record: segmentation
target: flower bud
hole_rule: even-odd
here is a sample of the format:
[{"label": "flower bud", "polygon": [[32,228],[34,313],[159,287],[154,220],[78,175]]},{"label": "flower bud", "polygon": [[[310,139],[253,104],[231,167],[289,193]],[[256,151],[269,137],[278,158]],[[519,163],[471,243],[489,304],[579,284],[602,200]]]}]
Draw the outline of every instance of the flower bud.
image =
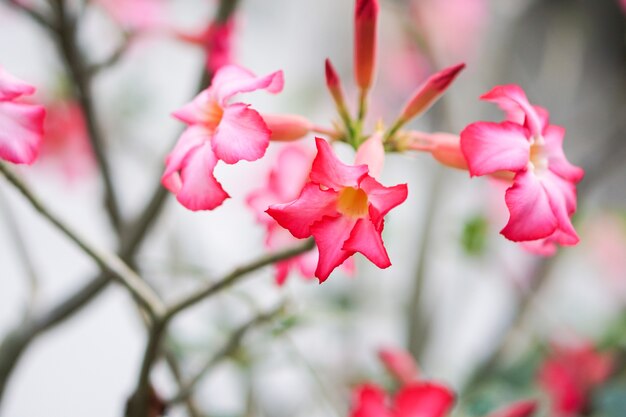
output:
[{"label": "flower bud", "polygon": [[446,166],[459,169],[467,170],[468,166],[460,147],[460,136],[448,133],[433,133],[433,134],[416,131],[410,131],[407,135],[407,139],[406,148],[414,150],[430,152],[436,160]]},{"label": "flower bud", "polygon": [[395,378],[403,384],[408,384],[417,380],[419,373],[417,365],[410,353],[400,349],[385,348],[378,351],[379,357],[386,368]]},{"label": "flower bud", "polygon": [[285,142],[292,141],[302,138],[310,132],[313,127],[312,123],[302,116],[290,114],[263,114],[263,118],[267,126],[271,131],[270,141],[281,141]]},{"label": "flower bud", "polygon": [[326,83],[328,88],[338,108],[344,108],[345,106],[344,96],[342,88],[340,79],[330,60],[326,58],[325,65],[325,69]]},{"label": "flower bud", "polygon": [[363,91],[368,90],[372,83],[375,69],[376,53],[376,49],[377,23],[379,8],[378,0],[356,0],[355,11],[355,36],[354,40],[355,44],[354,54],[355,78],[357,86]]}]

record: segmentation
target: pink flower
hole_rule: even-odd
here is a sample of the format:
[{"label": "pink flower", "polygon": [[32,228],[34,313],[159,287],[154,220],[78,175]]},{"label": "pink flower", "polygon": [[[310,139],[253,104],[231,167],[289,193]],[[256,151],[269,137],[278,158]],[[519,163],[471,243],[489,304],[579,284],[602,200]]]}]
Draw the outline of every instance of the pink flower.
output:
[{"label": "pink flower", "polygon": [[378,387],[374,385],[363,385],[357,388],[352,409],[349,415],[351,417],[444,417],[451,408],[455,400],[454,393],[444,386],[428,382],[414,382],[403,387],[395,396],[392,401],[388,401],[384,392]]},{"label": "pink flower", "polygon": [[250,92],[261,89],[274,93],[281,91],[283,86],[283,76],[281,70],[262,77],[257,77],[246,69],[232,65],[221,68],[216,74],[210,87],[202,92],[192,101],[174,113],[176,117],[189,125],[166,160],[166,168],[162,178],[162,184],[177,196],[178,201],[189,210],[211,210],[219,206],[229,196],[212,173],[219,159],[231,165],[241,160],[252,161],[261,158],[265,153],[271,133],[259,113],[243,103],[229,103],[229,99],[238,93]]},{"label": "pink flower", "polygon": [[89,138],[83,114],[79,104],[73,101],[57,101],[46,106],[47,115],[45,122],[45,133],[41,148],[41,159],[57,163],[69,180],[81,177],[95,167],[93,153],[89,142]]},{"label": "pink flower", "polygon": [[613,360],[611,356],[597,352],[594,347],[587,343],[576,346],[563,346],[557,345],[553,346],[553,353],[542,365],[539,372],[539,381],[551,398],[553,416],[558,417],[570,417],[577,416],[586,406],[592,389],[606,380],[613,369]]},{"label": "pink flower", "polygon": [[387,348],[379,350],[379,357],[387,369],[397,380],[403,384],[408,384],[416,381],[419,375],[419,369],[414,359],[409,352],[401,349]]},{"label": "pink flower", "polygon": [[108,14],[118,23],[127,29],[136,30],[147,30],[154,29],[162,25],[164,21],[164,4],[163,0],[97,0],[98,4],[105,9]]},{"label": "pink flower", "polygon": [[233,63],[232,50],[232,41],[234,29],[234,19],[231,18],[225,22],[221,22],[215,21],[199,33],[192,33],[176,32],[176,36],[180,39],[189,43],[198,45],[204,48],[206,57],[206,68],[211,73],[215,73],[222,67]]},{"label": "pink flower", "polygon": [[523,400],[508,405],[488,415],[488,417],[529,417],[535,414],[537,407],[537,402],[533,400]]},{"label": "pink flower", "polygon": [[498,86],[480,98],[494,102],[506,111],[509,120],[501,123],[479,122],[467,126],[461,134],[461,149],[467,161],[471,176],[491,175],[502,171],[512,171],[515,175],[512,186],[507,190],[505,199],[510,215],[509,221],[500,233],[510,240],[528,242],[527,247],[545,254],[554,251],[556,243],[563,245],[575,245],[580,240],[569,219],[576,210],[576,191],[575,184],[581,180],[584,174],[583,170],[570,164],[563,153],[562,145],[565,129],[549,124],[547,111],[529,103],[523,90],[515,85]]},{"label": "pink flower", "polygon": [[366,165],[350,166],[339,161],[326,141],[320,138],[315,138],[318,152],[311,169],[310,180],[304,187],[299,197],[291,203],[272,205],[267,211],[280,225],[290,231],[293,236],[299,239],[314,236],[319,252],[319,261],[314,275],[322,282],[327,279],[332,271],[358,251],[380,268],[388,268],[391,264],[381,237],[384,224],[384,217],[390,210],[403,202],[407,196],[406,184],[385,188],[370,176]]},{"label": "pink flower", "polygon": [[42,106],[19,102],[20,97],[31,95],[35,92],[35,88],[13,76],[0,67],[0,158],[16,164],[32,164],[38,155],[43,133],[43,123],[45,115],[45,110]]}]

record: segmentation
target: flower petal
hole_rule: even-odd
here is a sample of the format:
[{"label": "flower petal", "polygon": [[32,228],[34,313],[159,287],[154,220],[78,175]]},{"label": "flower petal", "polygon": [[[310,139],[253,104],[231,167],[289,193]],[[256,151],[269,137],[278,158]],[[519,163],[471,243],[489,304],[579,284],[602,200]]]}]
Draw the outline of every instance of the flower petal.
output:
[{"label": "flower petal", "polygon": [[14,99],[24,95],[32,95],[35,91],[35,86],[30,85],[9,73],[0,66],[0,101],[6,101]]},{"label": "flower petal", "polygon": [[545,189],[535,175],[528,171],[521,171],[515,177],[513,186],[507,190],[505,197],[506,203],[510,213],[508,224],[500,231],[506,238],[513,241],[524,241],[541,239],[549,236],[557,229],[558,221],[554,213]]},{"label": "flower petal", "polygon": [[584,175],[584,170],[570,163],[566,158],[563,149],[563,141],[565,133],[565,129],[559,126],[549,125],[545,130],[543,136],[545,140],[545,144],[548,155],[548,165],[550,170],[565,179],[573,183],[578,183]]},{"label": "flower petal", "polygon": [[505,112],[509,113],[516,108],[522,111],[526,118],[526,122],[533,134],[542,134],[544,123],[534,107],[530,104],[526,95],[522,88],[513,84],[507,85],[497,86],[487,93],[481,96],[482,100],[493,102],[499,105]]},{"label": "flower petal", "polygon": [[311,236],[311,226],[316,222],[322,219],[323,216],[338,216],[336,208],[337,193],[331,190],[321,190],[317,184],[309,183],[303,189],[299,197],[295,200],[289,203],[281,204],[274,204],[267,209],[267,213],[271,216],[283,227],[290,231],[294,237],[301,238],[305,238]]},{"label": "flower petal", "polygon": [[343,163],[337,158],[329,144],[323,138],[316,138],[317,155],[313,162],[310,177],[311,181],[337,191],[345,187],[357,187],[362,179],[368,174],[368,167],[364,165],[350,166]]},{"label": "flower petal", "polygon": [[[360,187],[367,195],[369,203],[376,209],[377,213],[380,217],[384,217],[389,211],[402,203],[406,200],[408,193],[408,189],[406,184],[401,184],[390,187],[386,187],[379,183],[373,178],[368,175],[361,182]],[[379,219],[373,219],[375,223]]]},{"label": "flower petal", "polygon": [[392,413],[387,408],[385,404],[385,394],[378,386],[367,384],[358,388],[355,393],[355,403],[350,413],[350,417],[392,417]]},{"label": "flower petal", "polygon": [[357,151],[355,159],[355,165],[368,165],[370,175],[376,178],[380,176],[384,164],[385,154],[381,133],[375,133],[373,135],[360,145]]},{"label": "flower petal", "polygon": [[310,229],[318,248],[319,254],[319,260],[315,275],[321,283],[325,281],[333,270],[344,262],[349,257],[356,252],[343,249],[345,242],[348,240],[357,220],[346,216],[339,216],[337,217],[325,217],[320,221],[313,224]]},{"label": "flower petal", "polygon": [[187,124],[191,125],[194,124],[204,124],[213,120],[209,111],[215,99],[213,96],[213,91],[210,89],[206,89],[201,92],[188,103],[179,109],[172,113],[173,116]]},{"label": "flower petal", "polygon": [[19,164],[30,164],[34,162],[38,155],[43,133],[43,123],[45,115],[45,110],[42,106],[20,103],[5,101],[7,102],[0,102],[0,159]]},{"label": "flower petal", "polygon": [[233,164],[241,160],[253,161],[261,158],[264,154],[269,144],[270,132],[259,113],[242,103],[236,103],[225,107],[223,116],[215,132],[211,142],[216,156],[220,159],[229,164]]},{"label": "flower petal", "polygon": [[283,200],[278,202],[284,202],[296,199],[308,179],[313,159],[313,153],[308,149],[296,145],[292,145],[284,148],[279,155],[275,167],[270,174],[269,183],[269,188],[278,196]]},{"label": "flower petal", "polygon": [[491,174],[502,170],[519,171],[525,169],[529,161],[530,144],[528,139],[526,130],[521,126],[511,122],[496,123],[486,122],[479,122],[468,125],[461,133],[461,149],[467,161],[471,176],[477,176]]},{"label": "flower petal", "polygon": [[352,231],[348,240],[344,244],[342,249],[351,252],[359,252],[362,254],[378,267],[384,269],[392,265],[391,264],[381,236],[382,230],[382,226],[378,231],[372,220],[365,218],[358,220]]},{"label": "flower petal", "polygon": [[563,233],[559,236],[559,243],[567,245],[574,245],[579,242],[579,238],[571,222],[570,217],[576,210],[576,193],[575,186],[554,174],[550,171],[545,171],[540,178],[549,200],[553,212],[558,222],[558,230]]},{"label": "flower petal", "polygon": [[453,392],[446,387],[435,383],[425,383],[424,382],[407,385],[395,396],[395,417],[444,417],[452,406],[455,400]]},{"label": "flower petal", "polygon": [[283,71],[277,71],[261,77],[257,77],[253,73],[246,69],[235,65],[226,65],[218,70],[213,79],[211,86],[215,90],[216,96],[220,104],[225,105],[226,101],[234,95],[238,93],[252,92],[256,90],[263,89],[271,93],[276,93],[281,92],[284,84]]},{"label": "flower petal", "polygon": [[206,142],[210,139],[210,132],[200,126],[191,126],[184,131],[173,149],[168,155],[165,162],[166,168],[162,176],[162,183],[173,192],[178,192],[178,189],[170,189],[168,185],[168,178],[178,171],[180,171],[187,156],[190,151]]},{"label": "flower petal", "polygon": [[190,152],[185,160],[180,173],[181,186],[177,194],[177,198],[180,203],[187,208],[193,211],[204,210],[211,210],[221,205],[225,199],[230,197],[223,189],[220,183],[214,178],[213,171],[217,161],[209,143],[205,143],[201,146],[197,147]]}]

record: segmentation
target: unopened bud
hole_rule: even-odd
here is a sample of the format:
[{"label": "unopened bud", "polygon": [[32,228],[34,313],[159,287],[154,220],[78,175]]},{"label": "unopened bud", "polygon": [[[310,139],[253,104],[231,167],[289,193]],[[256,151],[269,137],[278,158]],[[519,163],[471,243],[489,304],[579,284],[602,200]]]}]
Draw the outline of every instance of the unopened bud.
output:
[{"label": "unopened bud", "polygon": [[267,126],[271,131],[270,141],[293,141],[301,138],[308,134],[313,129],[313,124],[302,116],[289,114],[263,114],[263,118]]},{"label": "unopened bud", "polygon": [[377,24],[379,8],[378,0],[356,0],[355,11],[354,65],[355,67],[355,78],[357,86],[363,91],[368,90],[372,83],[375,70],[377,44],[376,46],[377,28]]}]

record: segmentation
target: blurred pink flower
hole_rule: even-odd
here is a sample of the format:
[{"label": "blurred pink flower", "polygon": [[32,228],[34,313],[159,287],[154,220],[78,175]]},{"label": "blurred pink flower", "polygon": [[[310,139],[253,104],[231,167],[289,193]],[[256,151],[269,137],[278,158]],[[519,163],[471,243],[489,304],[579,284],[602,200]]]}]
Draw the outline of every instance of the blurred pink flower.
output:
[{"label": "blurred pink flower", "polygon": [[523,400],[508,405],[501,408],[489,414],[488,417],[530,417],[536,413],[537,407],[537,402],[533,400]]},{"label": "blurred pink flower", "polygon": [[45,114],[45,110],[42,106],[21,102],[21,97],[31,95],[35,92],[35,88],[10,74],[0,66],[0,158],[16,164],[32,164],[38,156],[43,134],[43,125]]},{"label": "blurred pink flower", "polygon": [[419,369],[413,357],[408,351],[397,348],[384,348],[379,350],[378,354],[381,361],[389,372],[402,384],[408,384],[416,381],[419,376]]},{"label": "blurred pink flower", "polygon": [[512,241],[530,241],[525,247],[538,253],[549,254],[554,252],[557,243],[564,245],[575,245],[580,240],[569,219],[576,209],[576,191],[575,184],[581,180],[584,174],[583,170],[569,163],[563,154],[562,144],[565,131],[560,127],[549,124],[547,111],[529,103],[523,90],[515,85],[498,86],[480,98],[494,102],[507,112],[508,120],[502,123],[478,122],[467,126],[461,133],[461,149],[467,161],[471,176],[491,175],[503,171],[515,172],[513,184],[507,191],[505,198],[510,215],[509,221],[500,233]]},{"label": "blurred pink flower", "polygon": [[612,356],[598,352],[591,344],[584,342],[574,346],[564,345],[554,345],[552,354],[544,362],[539,371],[539,382],[550,396],[553,417],[575,417],[587,406],[590,392],[594,387],[604,382],[609,376],[613,368],[613,360]]},{"label": "blurred pink flower", "polygon": [[262,77],[257,77],[246,69],[232,65],[221,68],[216,74],[210,86],[190,102],[174,113],[174,116],[189,125],[166,160],[166,169],[162,177],[162,184],[176,195],[179,202],[190,210],[211,210],[221,205],[228,196],[212,173],[219,159],[232,165],[241,160],[253,161],[262,157],[265,153],[271,133],[260,115],[247,104],[241,103],[228,103],[235,94],[263,89],[272,93],[281,92],[283,85],[283,75],[281,70]]},{"label": "blurred pink flower", "polygon": [[45,122],[45,133],[41,148],[41,160],[53,163],[59,167],[69,180],[81,178],[95,167],[95,162],[83,114],[79,104],[73,101],[56,101],[46,106],[47,115]]},{"label": "blurred pink flower", "polygon": [[126,29],[143,31],[156,29],[163,26],[165,13],[163,0],[95,0],[115,21]]},{"label": "blurred pink flower", "polygon": [[445,386],[429,382],[415,382],[403,386],[390,402],[385,393],[379,386],[368,384],[358,387],[355,392],[352,408],[349,417],[444,417],[452,407],[455,400],[455,394]]},{"label": "blurred pink flower", "polygon": [[407,188],[405,184],[385,188],[370,176],[366,165],[350,166],[339,161],[326,141],[316,137],[317,155],[311,168],[310,179],[297,199],[289,203],[272,205],[267,211],[281,226],[287,229],[297,238],[314,237],[319,251],[319,261],[314,275],[322,282],[326,280],[332,271],[357,252],[361,253],[380,268],[388,268],[391,264],[383,243],[381,235],[384,225],[384,217],[390,210],[403,202],[407,196]]},{"label": "blurred pink flower", "polygon": [[175,35],[180,39],[191,44],[199,45],[205,50],[206,58],[206,68],[210,73],[214,73],[222,67],[234,63],[232,48],[235,20],[231,18],[225,22],[214,21],[204,29],[195,33],[188,33],[181,31],[175,31]]}]

